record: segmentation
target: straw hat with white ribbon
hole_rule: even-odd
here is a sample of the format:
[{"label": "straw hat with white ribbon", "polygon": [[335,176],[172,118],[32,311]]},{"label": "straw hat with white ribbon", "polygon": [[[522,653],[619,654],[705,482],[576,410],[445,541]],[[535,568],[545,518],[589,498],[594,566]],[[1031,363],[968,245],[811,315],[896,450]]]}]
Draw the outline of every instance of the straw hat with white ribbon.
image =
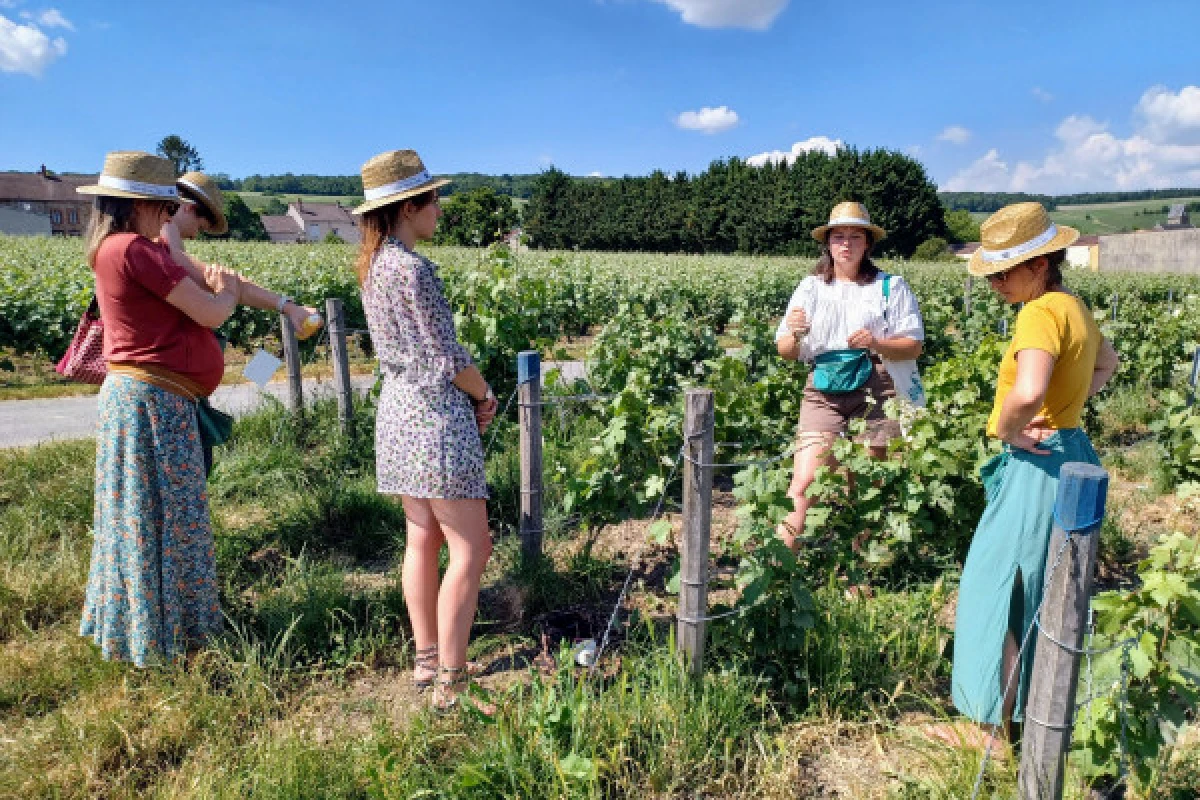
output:
[{"label": "straw hat with white ribbon", "polygon": [[981,245],[973,254],[968,264],[968,271],[972,276],[981,277],[1002,272],[1027,260],[1068,247],[1078,239],[1080,233],[1074,228],[1053,223],[1042,205],[1036,202],[1024,202],[1002,207],[981,224]]},{"label": "straw hat with white ribbon", "polygon": [[812,232],[813,238],[825,244],[828,231],[832,228],[841,226],[858,227],[868,230],[872,236],[872,243],[876,243],[886,236],[886,231],[881,227],[872,223],[867,208],[862,203],[847,201],[838,204],[831,210],[828,224],[815,228]]},{"label": "straw hat with white ribbon", "polygon": [[174,165],[170,160],[139,151],[116,151],[107,154],[102,172],[96,184],[78,187],[77,193],[136,199],[182,202],[175,185]]},{"label": "straw hat with white ribbon", "polygon": [[416,152],[412,150],[395,150],[376,155],[365,163],[361,170],[364,189],[365,202],[351,212],[359,215],[403,200],[443,186],[451,182],[444,179],[435,179],[426,169]]},{"label": "straw hat with white ribbon", "polygon": [[223,195],[213,179],[201,172],[193,171],[180,176],[175,182],[183,200],[193,200],[206,209],[215,221],[205,233],[218,236],[228,233],[228,222],[224,213],[224,202]]}]

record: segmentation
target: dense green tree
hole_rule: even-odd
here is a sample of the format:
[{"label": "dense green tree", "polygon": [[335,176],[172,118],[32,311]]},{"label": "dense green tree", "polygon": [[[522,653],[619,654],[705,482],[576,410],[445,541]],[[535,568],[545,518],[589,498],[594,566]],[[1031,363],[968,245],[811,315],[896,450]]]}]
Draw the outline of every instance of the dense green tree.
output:
[{"label": "dense green tree", "polygon": [[487,246],[499,240],[517,225],[519,216],[510,196],[499,194],[490,186],[482,186],[475,189],[453,195],[443,203],[443,216],[438,227],[435,241],[440,244]]},{"label": "dense green tree", "polygon": [[956,243],[975,242],[981,241],[980,224],[974,219],[969,211],[963,210],[946,210],[945,215],[945,220],[949,241]]},{"label": "dense green tree", "polygon": [[879,247],[879,253],[907,256],[924,240],[947,234],[943,211],[934,186],[919,163],[904,154],[881,150],[862,152],[847,147],[833,156],[820,152],[805,153],[793,162],[754,167],[736,158],[712,163],[707,171],[691,177],[682,172],[670,178],[663,173],[601,181],[580,181],[553,169],[540,176],[527,209],[525,227],[534,245],[538,247],[699,253],[816,254],[820,248],[808,232],[825,221],[832,206],[842,200],[862,200],[889,234]]},{"label": "dense green tree", "polygon": [[177,177],[187,172],[203,170],[203,162],[196,148],[178,135],[172,134],[163,138],[157,145],[157,154],[173,163],[175,171]]},{"label": "dense green tree", "polygon": [[252,210],[239,195],[232,193],[225,193],[224,206],[225,214],[229,224],[229,231],[227,238],[243,241],[268,241],[269,239],[260,216]]},{"label": "dense green tree", "polygon": [[282,215],[287,213],[287,205],[281,201],[278,197],[272,195],[267,197],[266,201],[260,211],[261,215]]},{"label": "dense green tree", "polygon": [[913,260],[926,261],[935,261],[954,260],[955,257],[949,248],[947,241],[940,237],[933,237],[919,244],[912,254]]}]

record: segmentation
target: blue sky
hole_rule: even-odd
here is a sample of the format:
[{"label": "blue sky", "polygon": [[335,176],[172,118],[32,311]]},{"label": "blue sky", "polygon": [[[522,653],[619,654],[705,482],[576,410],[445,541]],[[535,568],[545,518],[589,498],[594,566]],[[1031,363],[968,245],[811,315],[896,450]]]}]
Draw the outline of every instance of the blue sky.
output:
[{"label": "blue sky", "polygon": [[177,132],[199,149],[209,170],[241,175],[283,173],[354,174],[365,159],[382,150],[413,146],[434,172],[532,173],[552,164],[574,174],[644,174],[653,169],[699,171],[719,157],[782,158],[795,149],[848,145],[909,151],[944,189],[1065,192],[1200,184],[1200,10],[1187,2],[1140,8],[1128,2],[1062,2],[723,0],[445,0],[339,3],[208,0],[208,4],[0,0],[0,169],[96,171],[108,149],[152,149],[161,136]]}]

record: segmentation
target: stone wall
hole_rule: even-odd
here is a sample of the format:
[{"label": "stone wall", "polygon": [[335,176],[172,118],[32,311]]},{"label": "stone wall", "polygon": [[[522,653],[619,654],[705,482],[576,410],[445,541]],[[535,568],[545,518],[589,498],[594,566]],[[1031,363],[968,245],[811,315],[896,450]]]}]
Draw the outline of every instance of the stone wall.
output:
[{"label": "stone wall", "polygon": [[1193,228],[1184,230],[1134,233],[1099,237],[1099,270],[1106,272],[1140,272],[1179,273],[1200,275],[1200,229]]}]

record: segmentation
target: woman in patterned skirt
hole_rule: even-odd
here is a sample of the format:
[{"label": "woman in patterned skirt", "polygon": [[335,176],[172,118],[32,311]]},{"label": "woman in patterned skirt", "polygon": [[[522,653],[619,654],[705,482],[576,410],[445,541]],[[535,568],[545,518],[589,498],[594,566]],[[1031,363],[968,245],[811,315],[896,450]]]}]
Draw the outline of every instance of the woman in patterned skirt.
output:
[{"label": "woman in patterned skirt", "polygon": [[212,265],[198,279],[171,258],[167,245],[155,239],[179,205],[172,162],[143,152],[110,152],[96,186],[80,187],[79,192],[96,196],[86,239],[87,257],[95,275],[97,300],[104,323],[104,355],[109,371],[98,398],[93,549],[80,634],[93,637],[105,658],[131,661],[139,666],[161,663],[195,648],[221,627],[214,549],[196,413],[196,400],[214,391],[224,371],[222,352],[211,329],[225,321],[239,302],[240,278]]},{"label": "woman in patterned skirt", "polygon": [[[417,241],[432,238],[441,211],[436,190],[447,181],[434,179],[411,149],[378,154],[361,168],[366,201],[353,212],[361,216],[362,241],[357,267],[368,326],[384,379],[376,425],[378,491],[401,498],[408,526],[401,579],[416,646],[415,685],[425,689],[438,680],[433,705],[443,709],[452,707],[468,684],[466,653],[482,575],[492,549],[485,504],[487,493],[481,435],[496,414],[496,398],[464,347],[457,341],[453,318],[434,264],[413,250]],[[449,564],[439,587],[439,555],[443,542],[449,547]]]}]

